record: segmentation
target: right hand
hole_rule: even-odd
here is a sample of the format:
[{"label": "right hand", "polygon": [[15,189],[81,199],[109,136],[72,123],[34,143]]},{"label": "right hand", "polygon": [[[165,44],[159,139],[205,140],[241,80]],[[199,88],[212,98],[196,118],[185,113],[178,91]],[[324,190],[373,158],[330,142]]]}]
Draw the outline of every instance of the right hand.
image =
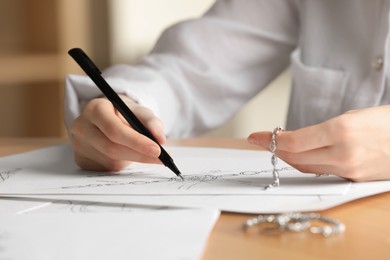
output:
[{"label": "right hand", "polygon": [[[87,103],[79,117],[75,119],[71,127],[72,143],[75,161],[82,169],[98,171],[120,171],[132,162],[153,163],[161,163],[158,157],[161,151],[157,143],[133,129],[113,106],[111,102],[104,98],[96,98]],[[132,111],[151,133],[161,145],[165,143],[166,139],[163,130],[163,124],[150,110],[137,104],[126,96],[121,96],[122,100],[127,104]]]}]

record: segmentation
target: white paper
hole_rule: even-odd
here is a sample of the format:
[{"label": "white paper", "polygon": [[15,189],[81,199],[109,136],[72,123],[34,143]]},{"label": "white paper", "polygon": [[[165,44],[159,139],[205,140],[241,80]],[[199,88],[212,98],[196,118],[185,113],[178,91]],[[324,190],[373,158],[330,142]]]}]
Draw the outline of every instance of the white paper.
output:
[{"label": "white paper", "polygon": [[167,168],[162,165],[135,164],[119,173],[88,172],[79,170],[74,163],[70,147],[63,145],[23,154],[1,158],[0,163],[1,167],[0,172],[3,180],[0,184],[0,194],[4,195],[41,194],[128,195],[283,195],[338,195],[345,194],[350,186],[350,182],[335,176],[327,176],[317,177],[313,174],[303,174],[281,161],[278,163],[281,186],[274,189],[264,189],[266,185],[272,183],[272,167],[270,161],[270,152],[250,151],[227,149],[172,147],[169,150],[177,165],[183,174],[184,181],[177,177]]},{"label": "white paper", "polygon": [[112,213],[88,214],[42,214],[0,215],[0,259],[11,259],[15,260],[24,259],[55,260],[103,259],[200,259],[209,235],[219,214],[217,211],[203,210],[171,210],[166,211],[122,213],[118,214]]},{"label": "white paper", "polygon": [[[381,193],[390,191],[390,181],[378,181],[376,182],[353,183],[347,194],[339,195],[327,195],[309,196],[295,195],[291,196],[267,195],[234,195],[230,196],[226,195],[190,196],[159,196],[155,195],[149,196],[126,196],[104,195],[85,195],[81,196],[83,200],[91,202],[129,203],[134,205],[153,206],[157,205],[174,207],[218,209],[222,211],[241,213],[262,214],[278,213],[322,211],[361,198]],[[80,195],[32,195],[38,199],[54,200],[62,199],[80,201]],[[19,195],[23,197],[28,195]]]},{"label": "white paper", "polygon": [[[234,212],[251,213],[277,213],[297,211],[321,211],[360,198],[384,192],[390,191],[390,181],[379,181],[377,182],[355,183],[348,184],[350,188],[341,194],[318,194],[318,192],[300,195],[298,194],[288,195],[281,192],[279,188],[270,193],[248,194],[194,194],[156,195],[146,194],[142,195],[108,194],[101,193],[97,194],[50,194],[42,195],[34,194],[2,195],[7,196],[32,197],[48,201],[55,200],[66,200],[78,202],[82,201],[100,203],[100,202],[138,205],[142,207],[153,206],[161,206],[193,208],[208,208]],[[22,171],[21,167],[28,169],[43,169],[41,173],[46,176],[54,175],[59,176],[66,174],[67,170],[76,167],[68,146],[59,146],[33,152],[0,158],[0,183],[0,194],[15,175]],[[193,148],[180,148],[168,147],[178,165],[181,158],[203,159],[206,155],[211,160],[221,158],[230,158],[227,165],[233,165],[235,160],[241,161],[246,158],[253,160],[260,159],[257,152],[241,150],[225,149]],[[317,178],[315,176],[312,180],[321,182],[324,177]],[[267,173],[267,180],[272,181],[271,173]],[[281,173],[281,186],[285,183],[284,177]],[[122,176],[110,176],[109,178],[120,179]],[[35,187],[27,187],[28,191]],[[75,173],[83,174],[82,170]],[[58,186],[63,183],[54,183]],[[216,185],[212,182],[207,185]],[[174,173],[170,173],[170,179]],[[61,168],[66,170],[61,172]]]},{"label": "white paper", "polygon": [[18,214],[53,213],[70,213],[74,214],[91,213],[116,213],[143,212],[163,210],[174,209],[173,207],[149,205],[137,205],[126,203],[100,202],[101,201],[80,201],[76,199],[68,200],[40,198],[12,198],[0,197],[0,214],[13,214],[20,215]]}]

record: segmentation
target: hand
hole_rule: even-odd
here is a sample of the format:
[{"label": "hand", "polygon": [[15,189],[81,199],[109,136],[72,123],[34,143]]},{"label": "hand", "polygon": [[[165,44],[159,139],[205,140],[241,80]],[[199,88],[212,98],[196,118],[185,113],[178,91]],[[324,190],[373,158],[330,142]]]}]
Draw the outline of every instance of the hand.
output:
[{"label": "hand", "polygon": [[[390,179],[390,105],[375,107],[359,110],[353,110],[324,122],[319,124],[292,131],[282,132],[276,137],[277,147],[276,153],[278,157],[299,170],[308,173],[325,173],[337,175],[341,177],[355,181],[360,181],[381,180]],[[271,133],[267,132],[258,132],[251,134],[248,138],[249,142],[268,149],[271,138]]]},{"label": "hand", "polygon": [[[81,114],[73,123],[71,127],[72,143],[76,163],[83,169],[87,170],[110,171],[118,171],[124,168],[132,162],[155,163],[159,163],[160,148],[155,142],[134,130],[113,106],[111,102],[104,98],[98,98],[92,100],[86,105]],[[148,109],[137,104],[125,96],[120,96],[138,118],[152,134],[161,145],[166,140],[164,135],[162,122]]]}]

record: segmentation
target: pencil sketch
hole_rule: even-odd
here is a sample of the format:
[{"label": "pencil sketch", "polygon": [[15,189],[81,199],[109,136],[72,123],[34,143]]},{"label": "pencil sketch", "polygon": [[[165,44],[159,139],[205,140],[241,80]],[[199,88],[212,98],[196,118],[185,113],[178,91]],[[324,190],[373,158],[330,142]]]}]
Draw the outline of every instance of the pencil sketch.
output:
[{"label": "pencil sketch", "polygon": [[107,213],[134,212],[164,210],[168,208],[164,206],[150,206],[134,205],[122,203],[114,203],[92,202],[73,201],[67,200],[58,200],[52,202],[49,206],[37,210],[38,213],[76,213],[74,214],[83,213],[101,213],[105,212]]},{"label": "pencil sketch", "polygon": [[[263,189],[268,185],[269,179],[268,175],[265,173],[272,173],[272,169],[266,169],[268,170],[252,171],[246,171],[232,172],[217,170],[208,171],[195,174],[183,174],[183,180],[177,177],[152,176],[145,172],[130,173],[129,175],[107,173],[96,175],[87,175],[88,182],[83,184],[73,185],[64,185],[58,188],[65,190],[66,189],[81,189],[120,186],[148,186],[162,184],[166,184],[172,189],[189,191],[197,187],[206,185],[223,186],[227,184],[244,187],[243,186],[253,187]],[[290,172],[296,170],[292,167],[284,167],[278,170],[280,172]],[[304,175],[301,179],[314,178],[316,175]],[[128,178],[132,178],[132,175],[136,175],[135,180],[128,180]],[[121,177],[126,178],[125,180],[121,180]],[[262,174],[263,178],[260,177]]]},{"label": "pencil sketch", "polygon": [[[180,166],[184,179],[182,180],[176,176],[168,169],[162,165],[134,164],[119,172],[94,172],[81,170],[73,164],[65,164],[60,167],[55,164],[20,167],[13,170],[3,170],[3,179],[9,179],[1,184],[0,194],[5,195],[34,195],[59,195],[63,194],[76,195],[147,195],[238,195],[266,195],[270,194],[285,195],[327,195],[342,194],[347,191],[350,186],[349,182],[336,176],[331,176],[318,178],[313,174],[304,174],[287,164],[282,164],[278,169],[283,180],[283,185],[273,191],[264,188],[269,185],[273,168],[266,162],[246,158],[230,162],[228,158],[222,157],[211,160],[195,157],[180,160]],[[20,170],[15,174],[16,170]]]},{"label": "pencil sketch", "polygon": [[162,210],[171,209],[166,206],[160,206],[136,205],[129,203],[95,202],[87,201],[69,200],[65,199],[57,200],[33,198],[0,198],[0,214],[10,214],[19,215],[39,213],[69,213],[73,214],[80,213],[110,213],[133,212],[138,212]]},{"label": "pencil sketch", "polygon": [[69,186],[61,186],[61,189],[79,189],[92,188],[114,186],[121,186],[125,185],[127,186],[152,185],[156,184],[169,183],[176,184],[177,190],[184,189],[189,190],[194,187],[198,185],[204,184],[208,184],[214,182],[222,182],[229,181],[247,185],[250,186],[254,186],[251,182],[240,179],[236,180],[234,179],[238,177],[259,175],[260,174],[270,172],[270,170],[258,171],[242,171],[242,172],[226,174],[226,171],[222,174],[222,171],[214,170],[215,171],[206,172],[199,174],[187,174],[183,175],[183,181],[181,178],[175,177],[166,178],[162,177],[154,178],[149,180],[147,179],[148,175],[146,172],[137,172],[137,174],[144,174],[145,180],[126,181],[122,181],[117,179],[108,180],[107,178],[114,178],[119,176],[111,173],[95,175],[87,175],[91,182],[92,183]]},{"label": "pencil sketch", "polygon": [[21,168],[13,168],[15,169],[10,169],[8,170],[4,169],[0,169],[0,183],[5,181],[11,177],[12,175],[21,170]]}]

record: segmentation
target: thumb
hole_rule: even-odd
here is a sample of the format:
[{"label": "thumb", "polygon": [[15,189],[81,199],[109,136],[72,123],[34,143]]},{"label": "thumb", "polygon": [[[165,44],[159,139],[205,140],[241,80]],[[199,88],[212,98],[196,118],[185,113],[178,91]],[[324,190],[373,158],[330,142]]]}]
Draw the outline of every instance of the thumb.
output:
[{"label": "thumb", "polygon": [[247,141],[251,144],[257,145],[267,150],[269,150],[269,145],[271,141],[272,135],[272,133],[270,132],[256,132],[251,134],[250,134],[247,139]]}]

